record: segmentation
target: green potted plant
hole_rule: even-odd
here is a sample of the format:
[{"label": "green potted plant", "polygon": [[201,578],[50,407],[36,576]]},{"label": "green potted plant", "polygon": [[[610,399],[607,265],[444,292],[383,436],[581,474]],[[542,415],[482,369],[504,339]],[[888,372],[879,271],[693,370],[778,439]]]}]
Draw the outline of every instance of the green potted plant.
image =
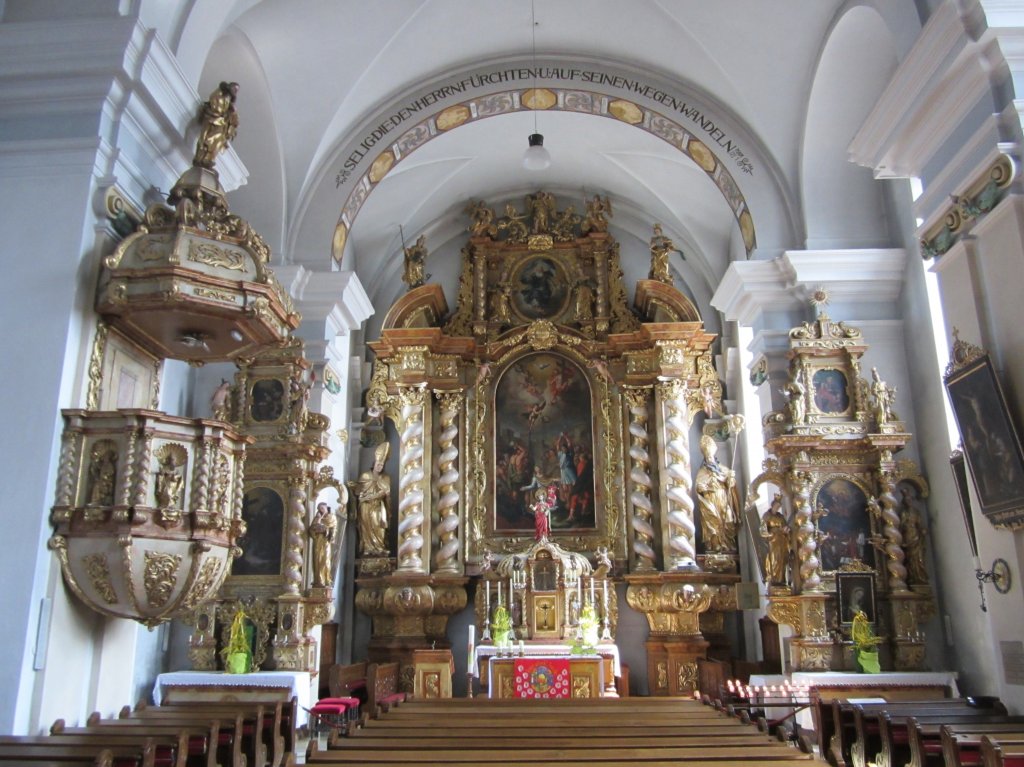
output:
[{"label": "green potted plant", "polygon": [[879,653],[877,647],[883,640],[875,635],[870,622],[863,611],[857,611],[854,615],[851,628],[851,638],[854,644],[856,659],[861,671],[865,673],[880,673]]},{"label": "green potted plant", "polygon": [[245,621],[246,617],[244,611],[238,610],[235,615],[230,629],[228,645],[221,651],[226,673],[237,674],[248,673],[251,669],[251,650],[248,642]]}]

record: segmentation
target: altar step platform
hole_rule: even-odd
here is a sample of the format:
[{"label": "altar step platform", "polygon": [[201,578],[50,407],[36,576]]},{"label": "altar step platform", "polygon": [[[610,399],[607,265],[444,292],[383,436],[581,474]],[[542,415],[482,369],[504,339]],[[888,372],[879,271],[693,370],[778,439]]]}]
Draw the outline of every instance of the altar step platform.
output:
[{"label": "altar step platform", "polygon": [[578,698],[546,700],[478,699],[412,700],[395,707],[327,746],[313,741],[305,761],[310,764],[354,764],[390,767],[417,765],[486,765],[490,767],[539,764],[561,767],[640,765],[647,767],[678,767],[681,763],[698,767],[763,763],[778,767],[814,767],[813,757],[770,737],[753,726],[688,698]]}]

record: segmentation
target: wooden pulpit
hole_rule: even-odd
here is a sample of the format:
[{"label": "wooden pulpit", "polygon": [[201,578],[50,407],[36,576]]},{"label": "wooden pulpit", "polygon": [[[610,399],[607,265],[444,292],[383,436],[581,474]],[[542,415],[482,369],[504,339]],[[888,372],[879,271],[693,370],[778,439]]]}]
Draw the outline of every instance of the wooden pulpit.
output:
[{"label": "wooden pulpit", "polygon": [[454,662],[450,649],[423,649],[413,651],[414,677],[414,697],[418,699],[452,698],[452,678],[454,671]]}]

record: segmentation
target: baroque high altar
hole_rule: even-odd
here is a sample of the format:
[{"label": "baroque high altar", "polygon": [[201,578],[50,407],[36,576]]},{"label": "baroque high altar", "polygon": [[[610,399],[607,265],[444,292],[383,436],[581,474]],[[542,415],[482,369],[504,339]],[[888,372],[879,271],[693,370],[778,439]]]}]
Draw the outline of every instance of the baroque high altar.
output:
[{"label": "baroque high altar", "polygon": [[[602,580],[610,570],[624,572],[626,602],[649,620],[648,673],[653,694],[681,694],[693,691],[697,660],[711,648],[727,649],[723,615],[737,608],[739,504],[733,474],[717,462],[718,440],[734,437],[743,419],[724,417],[711,350],[712,341],[691,301],[672,285],[666,263],[673,246],[655,225],[650,278],[638,281],[631,302],[620,269],[618,244],[608,232],[609,201],[595,196],[582,214],[558,207],[552,194],[540,191],[527,197],[522,212],[510,204],[502,217],[480,202],[468,207],[470,236],[464,247],[456,306],[450,310],[440,285],[424,284],[425,240],[406,249],[406,292],[388,311],[379,340],[369,344],[377,356],[367,395],[363,445],[375,446],[374,467],[350,486],[357,508],[360,539],[357,608],[373,617],[370,659],[410,661],[412,650],[445,642],[448,617],[465,609],[473,580],[477,633],[491,628],[500,588],[517,636],[527,641],[571,640],[579,630],[581,608],[593,603],[611,642],[619,615],[615,585],[600,581],[593,600],[594,563]],[[698,412],[704,412],[703,465],[691,466],[691,430]],[[397,495],[391,504],[384,466],[390,448],[397,452]],[[396,445],[384,440],[383,417],[393,422]],[[394,526],[386,527],[393,506]]]}]

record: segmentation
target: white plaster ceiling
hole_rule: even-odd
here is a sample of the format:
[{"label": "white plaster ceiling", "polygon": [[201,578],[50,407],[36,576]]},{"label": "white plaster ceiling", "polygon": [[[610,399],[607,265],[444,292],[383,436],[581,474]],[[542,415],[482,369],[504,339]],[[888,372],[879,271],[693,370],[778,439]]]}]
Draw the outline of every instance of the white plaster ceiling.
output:
[{"label": "white plaster ceiling", "polygon": [[[488,67],[529,66],[534,59],[530,0],[196,0],[178,4],[143,0],[139,16],[170,44],[203,97],[221,79],[239,80],[242,127],[234,148],[250,169],[249,185],[232,194],[232,206],[270,236],[277,259],[329,270],[333,235],[348,191],[335,183],[351,144],[387,114],[435,84]],[[467,219],[461,213],[467,201],[480,198],[500,208],[542,187],[581,208],[584,194],[605,193],[614,201],[613,233],[621,240],[626,276],[644,276],[651,225],[657,220],[687,256],[672,259],[676,279],[704,310],[730,260],[747,257],[734,211],[706,173],[676,147],[638,128],[607,117],[562,111],[520,112],[469,122],[433,139],[400,161],[372,190],[352,224],[342,266],[355,269],[380,314],[400,291],[401,227],[408,242],[425,232],[431,256],[427,272],[455,276]],[[880,24],[864,26],[865,40],[845,38],[841,55],[854,59],[845,69],[856,73],[856,58],[872,59],[878,52],[867,32],[881,25],[889,28],[886,55],[893,65],[920,25],[913,0],[535,0],[536,61],[620,72],[655,85],[711,114],[755,165],[748,175],[726,151],[707,141],[733,178],[754,219],[758,247],[749,257],[762,258],[803,246],[807,226],[800,208],[801,186],[814,169],[803,167],[809,100],[831,31],[855,5],[876,15]],[[530,173],[519,164],[535,119],[554,161],[548,170]],[[815,110],[828,112],[816,92]]]}]

